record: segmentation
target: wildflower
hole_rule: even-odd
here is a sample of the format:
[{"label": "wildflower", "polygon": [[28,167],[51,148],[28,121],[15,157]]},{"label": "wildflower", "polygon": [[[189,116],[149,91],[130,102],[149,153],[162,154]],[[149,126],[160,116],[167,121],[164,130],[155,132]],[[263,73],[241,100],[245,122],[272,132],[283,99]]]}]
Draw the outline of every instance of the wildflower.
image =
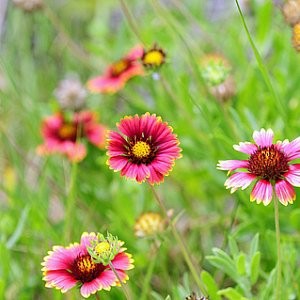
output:
[{"label": "wildflower", "polygon": [[140,46],[136,46],[124,57],[117,61],[107,68],[103,75],[94,78],[88,81],[87,85],[89,89],[93,92],[104,93],[114,93],[122,89],[127,81],[134,76],[143,75],[144,73],[143,67],[139,61],[143,54],[143,48]]},{"label": "wildflower", "polygon": [[86,90],[82,85],[79,79],[75,78],[66,78],[60,82],[54,93],[60,105],[61,109],[79,110],[80,109],[84,107],[87,94]]},{"label": "wildflower", "polygon": [[253,136],[255,143],[243,142],[233,146],[235,150],[249,155],[248,160],[231,160],[219,161],[218,165],[218,169],[232,171],[245,168],[246,172],[237,171],[225,181],[225,185],[227,189],[231,189],[231,193],[235,192],[238,188],[245,189],[254,181],[256,181],[253,189],[251,193],[250,200],[267,205],[271,202],[273,194],[273,190],[281,203],[286,206],[294,201],[296,196],[293,186],[300,186],[300,164],[291,164],[292,161],[300,157],[300,137],[290,142],[287,140],[277,142],[273,145],[273,132],[270,128],[269,130],[262,129],[259,131],[254,131]]},{"label": "wildflower", "polygon": [[56,153],[61,153],[66,155],[68,159],[74,162],[81,161],[86,155],[86,149],[84,145],[81,141],[84,138],[99,148],[104,148],[105,146],[106,127],[104,125],[97,123],[97,117],[92,111],[82,111],[77,113],[74,113],[70,120],[62,113],[57,113],[45,119],[42,126],[42,133],[44,140],[44,144],[40,145],[37,149],[38,154],[45,155]]},{"label": "wildflower", "polygon": [[109,265],[105,265],[100,262],[95,262],[89,253],[88,249],[98,238],[95,233],[82,233],[80,244],[76,243],[72,244],[68,247],[58,246],[54,246],[52,251],[49,251],[42,264],[43,280],[46,282],[45,287],[60,289],[63,294],[75,286],[79,286],[81,295],[86,298],[95,293],[103,289],[109,291],[112,287],[120,284],[119,280],[110,266],[111,263],[121,281],[125,283],[129,278],[126,271],[133,268],[133,260],[131,255],[125,252],[126,248],[122,247],[125,242],[119,241],[118,251],[114,257],[111,260]]},{"label": "wildflower", "polygon": [[160,48],[155,44],[151,49],[147,50],[144,49],[144,51],[141,60],[144,66],[146,67],[155,68],[159,67],[163,64],[165,63],[166,55],[166,54],[162,48]]},{"label": "wildflower", "polygon": [[146,237],[155,235],[161,233],[165,229],[166,223],[165,221],[160,214],[151,212],[146,212],[148,213],[144,213],[141,215],[139,217],[136,221],[134,227],[135,235],[138,237]]},{"label": "wildflower", "polygon": [[41,0],[13,0],[14,5],[22,9],[26,12],[31,12],[42,9],[43,7],[43,1]]},{"label": "wildflower", "polygon": [[136,180],[141,183],[146,180],[151,184],[163,182],[165,176],[171,171],[176,159],[181,157],[178,138],[172,133],[172,129],[166,122],[162,122],[161,118],[146,112],[143,116],[127,116],[123,118],[117,126],[120,132],[111,131],[109,134],[108,145],[108,166],[116,171],[121,171],[121,176],[125,176]]},{"label": "wildflower", "polygon": [[230,74],[231,70],[231,67],[228,61],[222,56],[218,54],[208,54],[202,59],[200,63],[201,73],[203,78],[207,84],[210,92],[215,98],[222,102],[223,102],[231,98],[235,93],[235,84],[233,78]]},{"label": "wildflower", "polygon": [[294,47],[296,51],[300,52],[300,23],[296,23],[298,24],[294,25],[293,29],[292,40],[293,47]]},{"label": "wildflower", "polygon": [[284,17],[287,24],[288,24],[291,26],[293,26],[300,21],[300,1],[298,0],[289,0],[283,4],[282,11]]}]

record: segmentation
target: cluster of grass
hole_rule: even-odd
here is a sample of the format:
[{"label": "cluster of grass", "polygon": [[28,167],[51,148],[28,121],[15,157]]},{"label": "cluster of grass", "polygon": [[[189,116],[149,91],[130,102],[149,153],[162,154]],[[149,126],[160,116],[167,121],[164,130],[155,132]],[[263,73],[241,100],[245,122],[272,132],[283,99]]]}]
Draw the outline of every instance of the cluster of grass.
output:
[{"label": "cluster of grass", "polygon": [[[0,299],[65,299],[65,295],[54,289],[46,289],[43,284],[40,262],[53,245],[66,245],[64,212],[67,202],[72,166],[64,157],[57,155],[40,158],[35,155],[35,148],[42,142],[40,127],[42,119],[53,112],[57,106],[53,92],[59,81],[70,73],[77,73],[83,82],[102,72],[108,64],[121,57],[136,44],[143,43],[149,47],[155,42],[167,52],[167,62],[160,70],[160,80],[154,80],[151,75],[133,78],[122,91],[112,95],[88,95],[88,108],[98,112],[102,122],[112,129],[124,115],[141,114],[147,112],[156,113],[172,126],[180,141],[183,155],[163,184],[156,188],[168,209],[173,209],[177,227],[185,242],[212,300],[227,299],[275,299],[275,269],[277,261],[273,202],[267,207],[249,201],[249,191],[238,191],[232,195],[223,187],[227,175],[215,168],[219,159],[245,159],[232,149],[232,145],[252,139],[252,132],[263,127],[273,129],[276,139],[293,139],[300,136],[299,113],[299,55],[291,46],[290,29],[284,22],[279,8],[270,1],[250,1],[245,17],[251,34],[266,69],[258,64],[234,2],[225,4],[227,10],[221,11],[209,1],[155,1],[128,1],[125,7],[123,1],[77,1],[48,1],[43,10],[29,14],[9,4],[0,44],[0,68],[7,85],[0,92],[1,185],[0,206]],[[160,238],[160,247],[156,254],[152,239],[136,239],[133,229],[136,219],[144,211],[160,211],[147,184],[141,184],[122,178],[107,168],[105,151],[89,146],[88,155],[78,166],[74,192],[76,205],[72,216],[71,241],[79,241],[82,231],[110,232],[126,242],[126,246],[135,259],[135,267],[129,274],[128,288],[134,299],[183,299],[194,291],[201,294],[169,229]],[[283,300],[300,299],[299,245],[300,209],[297,199],[293,205],[280,207],[281,245],[283,261],[281,294]],[[199,63],[204,54],[222,53],[231,63],[237,89],[236,95],[226,103],[221,103],[211,96],[201,76]],[[123,299],[122,289],[114,288],[109,292],[100,292],[101,299]],[[71,299],[80,299],[77,291],[67,292]],[[274,95],[266,82],[266,74],[273,86]]]}]

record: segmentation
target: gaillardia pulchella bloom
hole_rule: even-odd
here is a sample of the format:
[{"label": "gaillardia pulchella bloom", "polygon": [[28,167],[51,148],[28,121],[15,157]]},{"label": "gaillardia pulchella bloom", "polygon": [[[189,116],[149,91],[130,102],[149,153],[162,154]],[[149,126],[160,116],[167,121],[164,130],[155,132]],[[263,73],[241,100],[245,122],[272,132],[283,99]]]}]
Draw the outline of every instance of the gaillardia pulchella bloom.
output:
[{"label": "gaillardia pulchella bloom", "polygon": [[225,102],[234,96],[236,92],[235,82],[231,73],[231,65],[222,55],[213,53],[212,54],[208,54],[203,57],[200,62],[200,68],[201,74],[204,80],[207,85],[210,92],[215,98],[221,102]]},{"label": "gaillardia pulchella bloom", "polygon": [[161,48],[159,48],[155,43],[154,46],[148,50],[144,49],[144,51],[141,60],[144,66],[146,67],[153,68],[157,68],[164,64],[166,59],[166,55],[165,51]]},{"label": "gaillardia pulchella bloom", "polygon": [[135,235],[138,237],[147,237],[155,235],[160,233],[163,232],[166,227],[166,222],[160,214],[152,212],[148,212],[141,214],[135,223],[134,228]]},{"label": "gaillardia pulchella bloom", "polygon": [[300,158],[300,137],[290,142],[288,140],[273,142],[273,132],[270,128],[269,130],[262,129],[259,131],[254,131],[253,136],[255,143],[243,142],[233,146],[234,149],[248,155],[248,160],[231,160],[219,161],[218,166],[219,170],[237,171],[227,179],[225,183],[226,188],[231,190],[233,194],[238,188],[245,189],[255,180],[255,184],[251,193],[250,200],[259,203],[263,202],[264,205],[268,205],[272,199],[274,190],[279,200],[283,205],[287,205],[295,200],[295,192],[293,186],[300,187],[300,164],[290,163],[294,160]]},{"label": "gaillardia pulchella bloom", "polygon": [[75,112],[71,117],[61,112],[59,112],[44,119],[41,128],[44,143],[37,148],[37,153],[40,155],[48,155],[58,153],[66,155],[69,160],[73,162],[80,162],[86,155],[86,148],[84,142],[85,139],[97,147],[102,149],[105,148],[105,142],[107,130],[106,126],[99,123],[97,115],[91,111],[82,111],[78,112]]},{"label": "gaillardia pulchella bloom", "polygon": [[114,93],[122,89],[125,85],[128,80],[133,77],[143,75],[144,71],[143,67],[139,60],[140,60],[143,54],[143,47],[138,45],[130,50],[130,52],[125,56],[112,64],[105,70],[103,75],[90,79],[87,83],[87,87],[91,92],[100,93]]},{"label": "gaillardia pulchella bloom", "polygon": [[[134,267],[132,256],[124,251],[127,249],[122,247],[125,242],[119,241],[116,249],[116,243],[110,244],[111,239],[105,240],[99,240],[98,236],[94,233],[82,233],[80,244],[76,243],[72,244],[68,247],[58,246],[54,246],[52,251],[49,251],[42,264],[43,280],[46,282],[45,287],[60,289],[63,294],[75,286],[80,288],[81,295],[86,298],[100,290],[110,290],[112,286],[119,286],[120,282],[109,264],[111,264],[117,273],[121,281],[125,283],[129,278],[126,272]],[[91,256],[91,252],[95,253],[99,259],[95,259]],[[102,262],[101,257],[107,258]]]},{"label": "gaillardia pulchella bloom", "polygon": [[151,184],[159,183],[163,181],[165,176],[171,171],[176,159],[181,158],[179,143],[176,135],[172,133],[172,128],[158,116],[147,113],[142,115],[126,116],[116,125],[120,132],[110,131],[108,141],[107,153],[109,157],[108,164],[112,170],[121,171],[121,176],[137,180],[139,182],[147,181]]}]

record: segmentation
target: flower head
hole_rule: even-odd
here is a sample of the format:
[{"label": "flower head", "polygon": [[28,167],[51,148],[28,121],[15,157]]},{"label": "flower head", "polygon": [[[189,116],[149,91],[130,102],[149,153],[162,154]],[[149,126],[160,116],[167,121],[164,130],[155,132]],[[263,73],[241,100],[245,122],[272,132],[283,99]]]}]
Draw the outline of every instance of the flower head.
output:
[{"label": "flower head", "polygon": [[127,81],[132,77],[144,74],[143,66],[139,61],[143,54],[143,48],[140,46],[136,46],[124,57],[114,63],[107,68],[103,75],[94,78],[88,81],[87,85],[89,89],[93,92],[104,93],[114,93],[122,89]]},{"label": "flower head", "polygon": [[[86,298],[100,290],[110,290],[112,286],[115,286],[120,284],[110,265],[105,265],[100,262],[95,262],[90,254],[88,250],[97,239],[97,235],[94,233],[82,233],[80,244],[76,243],[72,244],[68,247],[54,246],[52,251],[49,251],[42,264],[43,279],[46,283],[45,287],[60,289],[63,294],[75,286],[79,286],[81,295]],[[129,278],[126,272],[134,267],[132,256],[124,251],[127,249],[122,247],[124,243],[119,240],[119,250],[111,260],[110,263],[112,264],[120,279],[125,283]]]},{"label": "flower head", "polygon": [[231,160],[219,161],[218,165],[218,169],[222,170],[235,171],[243,168],[246,171],[237,171],[226,180],[225,185],[227,189],[230,189],[233,194],[238,188],[245,189],[255,180],[255,184],[251,193],[250,200],[267,205],[271,202],[274,192],[282,204],[285,205],[294,201],[296,196],[293,186],[300,186],[300,164],[293,164],[290,162],[300,157],[300,137],[290,142],[288,140],[273,142],[273,132],[270,128],[269,130],[262,129],[259,131],[254,131],[253,136],[255,143],[243,142],[238,145],[233,145],[234,149],[248,155],[248,160]]},{"label": "flower head", "polygon": [[166,54],[162,48],[159,48],[155,43],[154,45],[151,49],[147,50],[144,49],[144,51],[141,59],[144,66],[147,67],[153,68],[157,68],[164,64],[166,59]]},{"label": "flower head", "polygon": [[151,212],[146,212],[148,213],[144,213],[141,215],[139,217],[136,221],[134,227],[135,235],[138,237],[146,237],[155,235],[160,233],[163,232],[166,226],[166,222],[165,221],[160,214]]},{"label": "flower head", "polygon": [[216,86],[223,83],[227,78],[231,70],[231,67],[229,63],[222,55],[216,54],[209,54],[204,56],[200,62],[200,66],[201,72],[203,78],[209,86]]},{"label": "flower head", "polygon": [[294,47],[296,51],[300,52],[300,23],[298,23],[293,26],[292,42],[293,46]]},{"label": "flower head", "polygon": [[165,176],[171,171],[176,159],[181,157],[178,138],[172,132],[172,128],[158,117],[154,114],[145,113],[144,115],[127,116],[120,121],[117,125],[119,132],[113,131],[109,132],[108,147],[108,166],[116,171],[121,171],[121,176],[125,176],[136,180],[141,183],[146,180],[151,184],[163,182]]},{"label": "flower head", "polygon": [[66,109],[77,110],[83,108],[85,104],[85,100],[87,95],[87,91],[86,90],[82,85],[79,79],[75,78],[66,78],[60,82],[54,93],[62,109]]},{"label": "flower head", "polygon": [[203,78],[207,84],[210,92],[214,97],[222,103],[228,100],[233,97],[236,91],[235,84],[233,77],[230,75],[231,67],[228,61],[222,56],[218,54],[209,54],[204,56],[200,63],[201,73]]},{"label": "flower head", "polygon": [[283,15],[285,19],[286,23],[292,26],[299,22],[300,20],[300,1],[298,0],[288,0],[283,4],[282,11]]},{"label": "flower head", "polygon": [[40,145],[37,149],[38,154],[45,155],[56,153],[60,153],[64,154],[72,161],[77,162],[82,160],[86,155],[86,150],[85,146],[82,142],[83,139],[87,139],[91,143],[100,148],[105,148],[105,139],[107,130],[104,125],[97,123],[97,117],[92,111],[82,111],[74,114],[69,120],[63,113],[57,113],[45,119],[42,126],[42,133],[44,140],[44,144]]},{"label": "flower head", "polygon": [[38,10],[39,10],[44,7],[42,6],[44,5],[42,0],[13,0],[14,5],[22,9],[26,12],[32,12]]}]

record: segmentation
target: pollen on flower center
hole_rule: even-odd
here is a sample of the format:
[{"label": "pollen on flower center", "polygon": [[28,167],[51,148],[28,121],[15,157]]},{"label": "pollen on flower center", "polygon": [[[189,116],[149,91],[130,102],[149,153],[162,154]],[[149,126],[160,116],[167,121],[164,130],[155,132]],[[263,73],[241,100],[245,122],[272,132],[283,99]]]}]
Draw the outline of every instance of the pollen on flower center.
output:
[{"label": "pollen on flower center", "polygon": [[163,63],[165,56],[163,52],[162,54],[162,51],[154,49],[146,53],[143,58],[143,63],[146,64],[159,66],[160,65]]},{"label": "pollen on flower center", "polygon": [[95,251],[97,254],[101,254],[110,250],[110,244],[107,242],[106,241],[98,243],[95,247]]},{"label": "pollen on flower center", "polygon": [[126,70],[127,70],[130,64],[129,60],[123,59],[121,59],[113,64],[111,68],[111,72],[112,76],[118,77],[116,76],[118,76]]},{"label": "pollen on flower center", "polygon": [[76,140],[77,130],[77,129],[75,125],[70,123],[65,123],[67,124],[63,124],[63,126],[59,129],[58,134],[61,139],[66,140]]},{"label": "pollen on flower center", "polygon": [[260,148],[253,153],[250,157],[248,161],[248,168],[249,172],[264,179],[269,180],[277,180],[282,178],[283,174],[289,170],[288,162],[287,158],[283,152],[279,150],[273,145],[268,147],[264,147]]},{"label": "pollen on flower center", "polygon": [[151,152],[151,148],[150,148],[149,144],[143,141],[138,141],[133,145],[132,150],[133,155],[138,158],[144,158],[149,156]]},{"label": "pollen on flower center", "polygon": [[72,266],[70,271],[71,271],[76,279],[81,281],[82,282],[89,282],[95,279],[105,268],[102,264],[98,263],[94,263],[90,255],[86,254],[87,255],[79,255],[75,260]]}]

